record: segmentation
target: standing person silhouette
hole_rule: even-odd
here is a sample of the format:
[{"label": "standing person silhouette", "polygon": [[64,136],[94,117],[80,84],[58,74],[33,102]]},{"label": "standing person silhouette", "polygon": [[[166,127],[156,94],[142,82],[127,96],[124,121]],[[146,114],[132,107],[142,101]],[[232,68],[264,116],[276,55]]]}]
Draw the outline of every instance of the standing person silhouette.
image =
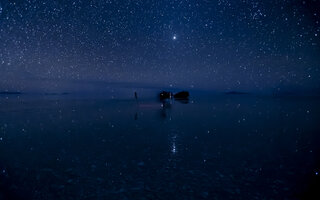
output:
[{"label": "standing person silhouette", "polygon": [[137,92],[135,90],[134,95],[136,102],[136,112],[134,116],[134,120],[137,120],[138,118],[139,105],[138,100]]},{"label": "standing person silhouette", "polygon": [[137,92],[134,92],[135,99],[137,100],[138,99]]}]

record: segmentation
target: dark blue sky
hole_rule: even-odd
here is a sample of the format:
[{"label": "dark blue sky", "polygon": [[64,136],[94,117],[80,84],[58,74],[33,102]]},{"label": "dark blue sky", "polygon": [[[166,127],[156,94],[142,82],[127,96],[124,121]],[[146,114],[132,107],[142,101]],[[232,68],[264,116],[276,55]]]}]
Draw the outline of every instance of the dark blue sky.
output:
[{"label": "dark blue sky", "polygon": [[[320,28],[320,2],[315,0],[272,0],[268,1],[256,0],[133,0],[85,0],[81,1],[45,0],[0,0],[0,90],[33,90],[64,91],[92,82],[129,84],[148,87],[152,86],[163,87],[197,88],[223,91],[227,90],[268,91],[278,87],[294,90],[308,90],[320,91],[320,50],[319,46]],[[93,84],[90,90],[96,89]]]}]

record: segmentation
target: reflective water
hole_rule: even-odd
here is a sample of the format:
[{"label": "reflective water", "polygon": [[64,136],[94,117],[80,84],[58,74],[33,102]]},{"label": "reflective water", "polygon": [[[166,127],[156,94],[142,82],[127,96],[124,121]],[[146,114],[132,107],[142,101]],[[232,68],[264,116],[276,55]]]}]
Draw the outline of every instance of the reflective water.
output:
[{"label": "reflective water", "polygon": [[161,102],[150,100],[136,100],[78,99],[67,98],[47,99],[0,98],[0,199],[273,199],[300,199],[313,192],[318,182],[320,141],[319,132],[320,110],[319,99],[311,98],[277,98],[240,95],[216,95],[218,96],[192,98],[189,102]]}]

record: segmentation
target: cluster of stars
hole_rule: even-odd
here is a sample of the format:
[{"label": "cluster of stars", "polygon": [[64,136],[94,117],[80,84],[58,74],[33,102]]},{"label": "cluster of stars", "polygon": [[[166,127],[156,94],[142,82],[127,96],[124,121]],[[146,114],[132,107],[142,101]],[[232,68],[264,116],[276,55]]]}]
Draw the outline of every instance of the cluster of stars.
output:
[{"label": "cluster of stars", "polygon": [[301,88],[318,89],[320,77],[319,41],[320,27],[316,1],[277,1],[247,0],[237,1],[223,0],[198,2],[189,0],[141,1],[115,1],[111,0],[73,1],[64,2],[43,0],[5,1],[0,3],[0,35],[1,45],[0,50],[1,80],[2,90],[8,87],[20,87],[31,84],[32,80],[49,79],[53,81],[65,80],[70,81],[76,80],[80,81],[97,80],[105,82],[123,82],[167,85],[171,84],[175,87],[184,87],[192,85],[196,88],[202,88],[224,90],[231,89],[238,90],[265,90],[277,88]]}]

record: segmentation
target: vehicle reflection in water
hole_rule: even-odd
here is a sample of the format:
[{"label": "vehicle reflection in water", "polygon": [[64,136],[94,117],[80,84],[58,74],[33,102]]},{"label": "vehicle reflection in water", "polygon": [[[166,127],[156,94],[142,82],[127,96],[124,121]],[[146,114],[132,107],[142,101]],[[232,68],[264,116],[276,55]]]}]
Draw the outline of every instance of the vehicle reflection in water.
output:
[{"label": "vehicle reflection in water", "polygon": [[165,99],[167,100],[162,100],[161,103],[161,110],[160,115],[162,119],[167,119],[167,117],[170,121],[171,119],[171,113],[173,104],[173,100],[169,99]]}]

